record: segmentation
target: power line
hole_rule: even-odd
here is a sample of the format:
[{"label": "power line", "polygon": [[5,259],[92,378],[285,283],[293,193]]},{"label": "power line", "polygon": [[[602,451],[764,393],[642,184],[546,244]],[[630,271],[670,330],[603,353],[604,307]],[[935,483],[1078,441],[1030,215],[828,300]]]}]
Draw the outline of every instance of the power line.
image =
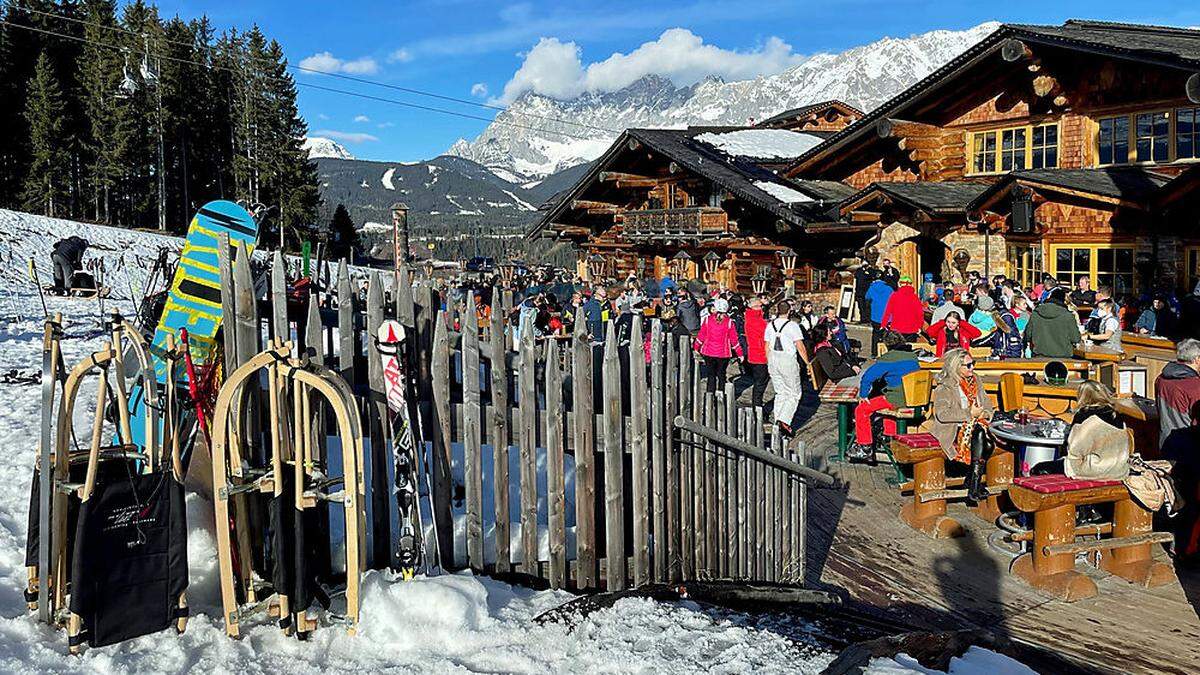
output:
[{"label": "power line", "polygon": [[[592,140],[588,138],[563,131],[554,131],[522,124],[483,117],[461,112],[366,94],[308,83],[293,81],[295,85],[347,96],[391,104],[403,107],[481,121],[519,129],[550,133],[578,140]],[[26,30],[45,35],[103,47],[114,50],[138,55],[153,56],[159,59],[214,70],[222,70],[233,73],[231,68],[155,53],[145,50],[112,44],[16,23],[6,20],[0,20],[0,25]]]},{"label": "power line", "polygon": [[[298,65],[288,64],[287,68],[304,73],[323,75],[343,80],[466,105],[537,119],[591,129],[608,133],[621,133],[616,130],[586,123],[549,116],[510,110],[510,108],[471,100],[378,81],[365,78]],[[23,11],[65,21],[140,37],[145,37],[141,33],[119,26],[109,26],[86,20],[27,7],[22,7]],[[169,38],[164,35],[156,37],[158,41],[194,48],[201,48],[211,51],[216,47],[208,44],[200,44]],[[494,119],[466,116],[470,119],[485,119],[493,122]],[[254,58],[264,63],[275,64],[265,59]]]}]

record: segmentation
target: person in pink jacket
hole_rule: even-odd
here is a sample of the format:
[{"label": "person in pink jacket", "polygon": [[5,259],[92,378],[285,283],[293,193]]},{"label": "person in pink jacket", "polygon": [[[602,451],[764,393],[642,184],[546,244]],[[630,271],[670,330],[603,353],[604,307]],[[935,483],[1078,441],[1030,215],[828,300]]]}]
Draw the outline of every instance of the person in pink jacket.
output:
[{"label": "person in pink jacket", "polygon": [[735,322],[728,316],[729,302],[723,298],[717,298],[713,303],[711,312],[702,324],[693,345],[695,350],[703,357],[707,373],[707,392],[724,391],[726,380],[726,371],[731,358],[735,353],[740,360],[744,357]]}]

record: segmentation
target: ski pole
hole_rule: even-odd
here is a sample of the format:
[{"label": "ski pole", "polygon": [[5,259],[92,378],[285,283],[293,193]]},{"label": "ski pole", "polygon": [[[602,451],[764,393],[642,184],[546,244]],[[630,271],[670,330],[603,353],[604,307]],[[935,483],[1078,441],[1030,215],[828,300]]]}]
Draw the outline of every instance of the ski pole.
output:
[{"label": "ski pole", "polygon": [[49,314],[43,290],[32,255],[29,260],[28,268],[30,277],[38,291],[44,314],[44,318],[49,318]]},{"label": "ski pole", "polygon": [[194,365],[190,350],[190,343],[187,328],[181,328],[179,332],[182,347],[189,392],[195,409],[197,423],[205,440],[206,444],[210,443],[209,431],[199,392]]}]

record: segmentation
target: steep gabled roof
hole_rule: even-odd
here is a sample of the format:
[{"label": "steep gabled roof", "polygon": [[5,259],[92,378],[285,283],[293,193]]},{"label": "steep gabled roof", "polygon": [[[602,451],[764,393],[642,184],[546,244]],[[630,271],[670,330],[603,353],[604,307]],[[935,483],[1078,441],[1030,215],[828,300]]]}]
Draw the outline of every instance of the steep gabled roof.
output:
[{"label": "steep gabled roof", "polygon": [[932,214],[964,214],[972,202],[989,187],[987,183],[968,181],[943,181],[941,182],[876,182],[842,201],[840,210],[844,213],[872,200],[879,196],[885,196],[915,209]]},{"label": "steep gabled roof", "polygon": [[999,51],[1006,40],[1013,38],[1032,44],[1052,46],[1190,71],[1200,70],[1200,30],[1156,26],[1071,20],[1061,26],[1005,24],[978,43],[916,83],[800,157],[789,166],[786,173],[792,175],[817,159],[838,151],[854,140],[875,132],[875,123],[888,118],[902,118],[909,109],[944,86],[956,75],[966,71]]},{"label": "steep gabled roof", "polygon": [[718,135],[744,131],[802,135],[802,133],[747,127],[694,127],[687,129],[627,129],[575,186],[559,195],[556,202],[533,227],[528,236],[534,236],[562,215],[570,206],[625,149],[631,140],[641,143],[696,175],[703,177],[748,203],[769,212],[785,222],[797,227],[814,218],[820,217],[821,203],[834,189],[826,181],[814,181],[812,185],[790,182],[762,165],[763,158],[732,155],[721,149],[720,144],[698,140],[697,136]]},{"label": "steep gabled roof", "polygon": [[1145,206],[1162,191],[1163,187],[1172,181],[1172,177],[1141,167],[1108,167],[1104,168],[1062,169],[1039,169],[1016,171],[1008,174],[974,198],[968,208],[973,211],[991,207],[1016,184],[1020,184],[1069,192],[1083,196],[1094,196],[1100,200]]}]

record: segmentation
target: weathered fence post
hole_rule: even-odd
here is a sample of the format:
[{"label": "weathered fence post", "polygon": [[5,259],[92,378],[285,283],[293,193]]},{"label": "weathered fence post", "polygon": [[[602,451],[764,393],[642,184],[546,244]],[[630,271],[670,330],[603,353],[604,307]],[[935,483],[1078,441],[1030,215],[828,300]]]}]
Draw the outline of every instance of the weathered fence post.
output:
[{"label": "weathered fence post", "polygon": [[[451,465],[452,437],[452,421],[451,412],[449,339],[443,313],[439,312],[433,331],[431,353],[431,385],[432,397],[430,426],[433,430],[433,453],[438,480],[435,486],[436,500],[438,511],[445,510],[448,518],[450,505],[450,494],[449,473]],[[454,560],[453,532],[451,523],[447,523],[447,530],[443,538],[449,538],[449,550],[442,550],[443,561]],[[482,563],[482,555],[478,561],[471,558],[468,543],[468,566],[475,568],[476,562]],[[438,532],[442,535],[442,522],[438,521]],[[465,489],[469,493],[472,487],[468,481]],[[468,477],[464,471],[464,481]],[[445,487],[440,487],[445,480]]]},{"label": "weathered fence post", "polygon": [[464,450],[464,475],[466,479],[468,555],[472,568],[483,570],[485,562],[482,519],[483,481],[480,417],[480,374],[477,320],[475,312],[468,312],[462,334],[462,364],[463,416],[462,435]]},{"label": "weathered fence post", "polygon": [[637,313],[632,316],[629,347],[630,435],[629,443],[631,455],[632,518],[634,585],[640,586],[650,581],[649,524],[649,469],[647,459],[647,430],[648,426],[646,366],[642,340],[642,315]]},{"label": "weathered fence post", "polygon": [[550,337],[546,347],[546,421],[545,444],[547,456],[547,501],[549,548],[549,574],[551,587],[555,589],[564,588],[567,583],[565,509],[565,492],[562,426],[563,422],[562,403],[562,377],[559,362],[558,340]]},{"label": "weathered fence post", "polygon": [[355,382],[355,360],[357,355],[356,342],[356,332],[354,324],[354,292],[351,286],[346,259],[341,259],[338,264],[337,272],[338,322],[338,339],[339,343],[338,364],[339,373],[349,386],[353,389]]},{"label": "weathered fence post", "polygon": [[[650,352],[651,386],[650,401],[651,411],[651,463],[653,518],[653,580],[662,583],[668,581],[668,541],[666,485],[668,464],[665,443],[666,433],[664,411],[664,371],[662,329],[661,320],[654,319],[651,326],[651,347]],[[635,411],[634,420],[638,419]]]},{"label": "weathered fence post", "polygon": [[492,324],[489,346],[491,366],[491,442],[493,450],[493,478],[496,561],[495,566],[497,571],[502,573],[511,571],[510,555],[509,460],[509,411],[506,320],[500,287],[495,287],[492,297]]},{"label": "weathered fence post", "polygon": [[537,406],[535,373],[536,369],[536,353],[534,347],[533,330],[531,326],[522,331],[519,354],[520,358],[518,379],[519,387],[519,422],[518,431],[520,469],[521,535],[523,564],[521,571],[530,575],[538,575],[538,552],[537,509],[538,501],[537,488],[536,435]]},{"label": "weathered fence post", "polygon": [[577,588],[582,589],[598,587],[595,505],[595,474],[592,348],[585,321],[576,319],[573,346],[572,382],[573,386],[572,398],[574,433],[573,446],[576,465],[575,471],[576,507],[576,550]]},{"label": "weathered fence post", "polygon": [[391,563],[391,519],[392,515],[389,474],[392,469],[391,452],[388,444],[389,428],[385,421],[387,417],[386,399],[381,360],[374,339],[383,320],[383,289],[379,273],[372,272],[369,283],[367,299],[367,322],[364,340],[367,346],[367,366],[369,394],[364,411],[370,438],[370,500],[373,537],[371,564],[378,569]]},{"label": "weathered fence post", "polygon": [[623,450],[622,439],[624,423],[621,402],[621,383],[615,323],[611,322],[607,326],[603,363],[604,419],[605,512],[607,567],[607,587],[609,591],[622,590],[627,587],[624,541],[624,513]]},{"label": "weathered fence post", "polygon": [[[665,344],[666,352],[666,369],[665,373],[666,387],[665,400],[666,410],[662,420],[658,424],[663,430],[666,484],[666,531],[662,533],[666,548],[666,560],[668,568],[666,581],[676,582],[681,579],[680,507],[681,477],[679,470],[679,447],[675,442],[675,432],[666,426],[680,412],[679,383],[680,368],[677,342],[670,334],[662,335],[660,330],[661,342]],[[656,538],[661,535],[656,531]],[[661,321],[656,324],[661,327]]]},{"label": "weathered fence post", "polygon": [[[696,561],[696,538],[692,465],[695,439],[689,434],[678,432],[681,443],[678,454],[678,474],[680,486],[679,502],[680,506],[678,527],[680,532],[681,578],[685,580],[698,579]],[[697,419],[693,413],[692,356],[690,335],[683,335],[678,337],[678,413],[694,421]]]}]

